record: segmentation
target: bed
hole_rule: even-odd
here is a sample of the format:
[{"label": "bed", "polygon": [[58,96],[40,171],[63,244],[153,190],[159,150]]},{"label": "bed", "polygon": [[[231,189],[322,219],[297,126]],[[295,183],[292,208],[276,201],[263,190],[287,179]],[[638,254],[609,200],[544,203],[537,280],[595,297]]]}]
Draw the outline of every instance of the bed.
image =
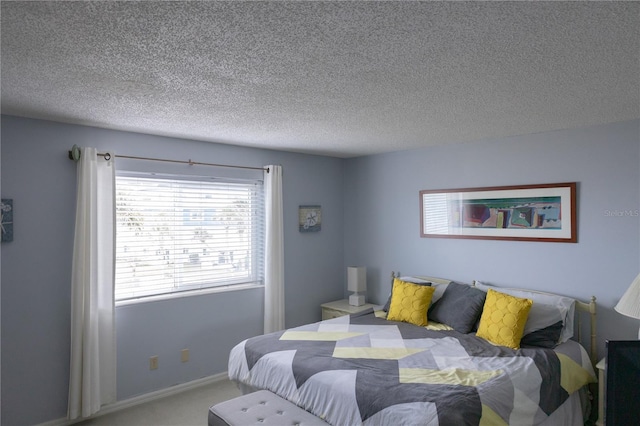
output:
[{"label": "bed", "polygon": [[[493,287],[477,281],[469,285],[431,277],[403,277],[392,273],[392,291],[386,307],[323,321],[248,339],[235,346],[230,353],[228,374],[244,393],[266,389],[292,402],[333,425],[414,425],[583,425],[592,404],[588,385],[597,381],[593,367],[595,359],[595,297],[587,304],[557,295],[528,290]],[[484,306],[500,305],[501,298],[513,302],[514,298],[531,302],[521,302],[528,314],[518,327],[523,328],[516,350],[482,336],[491,318],[497,318],[500,314]],[[417,325],[405,319],[398,320],[398,304],[407,304],[406,291],[431,294],[425,311],[417,310],[427,316],[427,325]],[[582,327],[574,323],[574,310],[587,312],[590,319],[590,353],[571,336]],[[414,299],[408,311],[419,304]]]}]

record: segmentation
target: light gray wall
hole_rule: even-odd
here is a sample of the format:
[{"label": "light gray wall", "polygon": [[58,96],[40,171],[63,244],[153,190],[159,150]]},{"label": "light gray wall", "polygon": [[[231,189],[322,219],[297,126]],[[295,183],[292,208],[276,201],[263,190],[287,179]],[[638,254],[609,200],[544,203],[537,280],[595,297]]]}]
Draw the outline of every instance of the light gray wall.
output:
[{"label": "light gray wall", "polygon": [[[1,174],[3,197],[13,198],[15,210],[14,242],[3,244],[1,253],[2,399],[2,425],[30,425],[61,418],[66,415],[68,387],[70,331],[70,274],[75,205],[76,167],[67,157],[67,151],[75,144],[132,155],[256,166],[280,163],[283,167],[286,316],[286,326],[290,327],[319,320],[321,303],[341,298],[344,291],[343,242],[343,160],[332,158],[237,147],[11,117],[2,116]],[[253,289],[119,307],[116,312],[118,357],[118,400],[226,371],[229,350],[236,343],[263,330],[263,289]],[[298,233],[297,210],[301,204],[321,204],[323,211],[322,231],[316,234]],[[148,357],[159,355],[159,370],[149,371]],[[191,357],[188,363],[180,363],[181,348],[189,348]],[[138,162],[140,168],[148,168],[150,163]]]},{"label": "light gray wall", "polygon": [[[2,187],[1,184],[1,139],[0,137],[0,194],[2,193],[1,190]],[[2,412],[2,394],[0,391],[0,422],[1,424]],[[0,278],[2,274],[1,264],[2,266],[1,257],[1,243],[0,245]],[[1,317],[2,319],[1,303],[0,304],[0,331],[2,328],[2,324]],[[0,390],[2,387],[2,382],[1,378],[2,376],[1,371],[1,367],[0,369]],[[1,341],[0,344],[0,366],[2,365],[1,350]],[[0,279],[0,295],[1,293],[1,278]]]},{"label": "light gray wall", "polygon": [[[598,319],[599,354],[603,355],[605,339],[635,339],[640,323],[617,313],[612,308],[640,270],[640,216],[640,149],[639,120],[574,130],[558,131],[501,139],[364,157],[348,160],[345,176],[345,263],[368,265],[368,299],[383,304],[390,291],[389,273],[393,270],[408,274],[439,276],[467,282],[478,280],[505,286],[514,286],[555,292],[587,300],[594,294],[599,302]],[[565,182],[577,181],[578,244],[560,243],[421,238],[419,224],[419,190]]]},{"label": "light gray wall", "polygon": [[[368,300],[382,303],[390,291],[389,274],[393,269],[409,274],[432,274],[466,281],[477,279],[499,284],[548,290],[582,298],[596,295],[600,304],[598,319],[600,346],[608,338],[635,339],[639,323],[616,313],[612,307],[640,269],[640,217],[606,214],[640,209],[640,152],[639,121],[388,154],[347,160],[227,146],[3,116],[1,155],[2,196],[15,199],[15,241],[3,245],[1,254],[2,400],[2,425],[35,424],[64,417],[66,411],[69,365],[70,273],[75,197],[75,167],[65,155],[73,143],[127,154],[248,165],[282,164],[284,168],[286,327],[320,320],[319,304],[346,295],[344,265],[353,264],[368,265]],[[262,289],[120,307],[117,311],[118,355],[118,399],[124,398],[225,371],[228,351],[236,341],[262,332]],[[418,191],[424,189],[525,184],[578,181],[578,244],[465,240],[425,239],[419,237]],[[323,230],[317,234],[300,234],[297,229],[297,205],[318,203],[323,206]],[[148,371],[148,356],[160,355],[160,369]],[[191,348],[191,362],[179,363],[179,349]]]}]

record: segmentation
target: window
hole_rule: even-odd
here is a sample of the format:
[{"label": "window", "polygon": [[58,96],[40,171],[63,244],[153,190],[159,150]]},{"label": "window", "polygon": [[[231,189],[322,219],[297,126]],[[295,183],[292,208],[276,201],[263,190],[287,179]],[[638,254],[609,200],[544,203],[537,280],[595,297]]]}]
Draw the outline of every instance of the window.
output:
[{"label": "window", "polygon": [[120,301],[197,290],[214,287],[263,283],[263,238],[264,232],[263,187],[261,180],[246,181],[192,177],[121,174],[116,177],[116,259],[115,300]]}]

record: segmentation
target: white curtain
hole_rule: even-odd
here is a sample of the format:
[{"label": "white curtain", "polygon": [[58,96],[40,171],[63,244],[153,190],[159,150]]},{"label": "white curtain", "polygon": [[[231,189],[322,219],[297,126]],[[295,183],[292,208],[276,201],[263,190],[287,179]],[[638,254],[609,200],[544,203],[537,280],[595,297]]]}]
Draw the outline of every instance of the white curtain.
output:
[{"label": "white curtain", "polygon": [[78,166],[77,179],[76,218],[72,270],[71,352],[68,415],[69,419],[89,416],[99,411],[102,405],[116,401],[116,361],[114,315],[115,178],[115,166],[112,152],[110,161],[98,155],[95,148],[83,148]]},{"label": "white curtain", "polygon": [[282,166],[276,165],[269,165],[264,173],[266,222],[265,263],[265,293],[264,334],[284,329],[285,325],[284,288],[284,247],[283,222],[282,175]]}]

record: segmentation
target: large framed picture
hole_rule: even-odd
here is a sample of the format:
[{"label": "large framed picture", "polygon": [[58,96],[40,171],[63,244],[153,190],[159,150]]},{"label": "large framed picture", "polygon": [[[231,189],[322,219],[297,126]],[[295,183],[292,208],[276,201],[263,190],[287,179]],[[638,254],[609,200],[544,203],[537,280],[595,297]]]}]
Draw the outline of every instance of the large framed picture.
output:
[{"label": "large framed picture", "polygon": [[421,237],[434,238],[456,238],[559,242],[577,243],[576,198],[576,182],[551,184],[434,190],[424,190],[419,192],[420,206]]}]

